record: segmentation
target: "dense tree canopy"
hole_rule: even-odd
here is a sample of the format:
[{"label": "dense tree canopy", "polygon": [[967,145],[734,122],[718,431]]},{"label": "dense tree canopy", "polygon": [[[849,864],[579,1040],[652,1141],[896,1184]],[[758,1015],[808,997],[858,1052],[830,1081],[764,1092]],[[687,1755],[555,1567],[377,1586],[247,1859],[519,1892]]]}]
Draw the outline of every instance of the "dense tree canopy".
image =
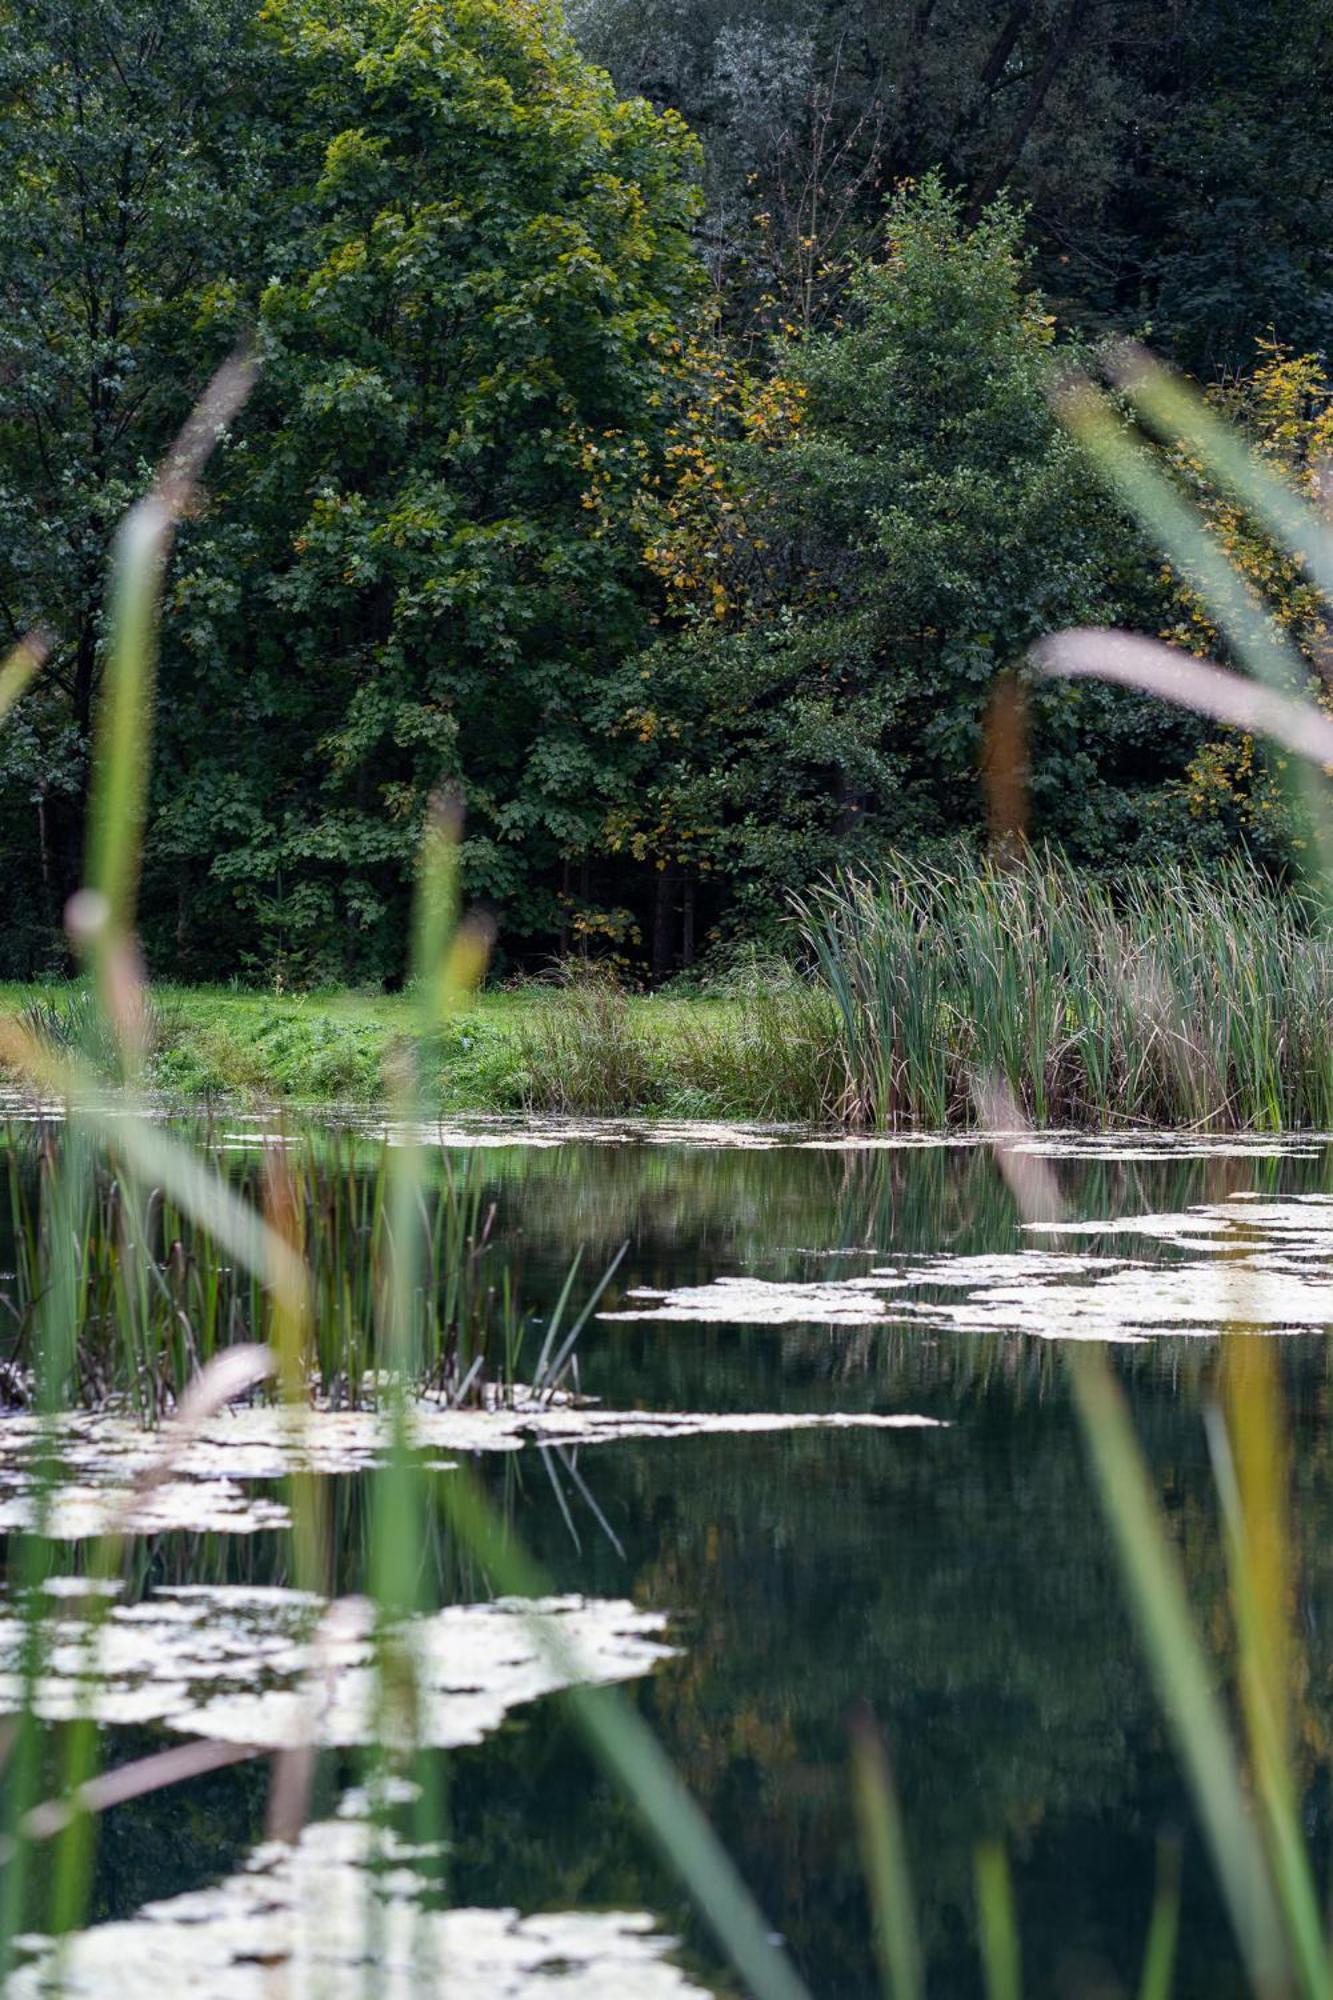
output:
[{"label": "dense tree canopy", "polygon": [[292,139],[311,165],[295,230],[280,246],[258,310],[265,379],[209,520],[179,565],[164,702],[172,743],[154,844],[160,867],[176,866],[180,902],[225,927],[233,913],[304,971],[343,967],[379,976],[400,960],[402,905],[427,795],[446,778],[467,780],[465,869],[471,892],[495,900],[518,932],[551,931],[562,868],[593,844],[614,770],[593,728],[600,687],[643,631],[637,553],[624,499],[660,451],[673,390],[675,331],[696,281],[688,234],[693,202],[693,148],[680,124],[615,96],[538,9],[480,0],[401,6],[274,0],[266,20],[301,88]]},{"label": "dense tree canopy", "polygon": [[1321,0],[928,0],[878,8],[855,0],[569,0],[575,32],[623,86],[679,108],[704,138],[708,163],[708,258],[732,323],[816,322],[837,307],[849,255],[874,242],[882,197],[902,178],[938,169],[974,218],[1004,189],[1028,205],[1040,279],[1063,313],[1084,324],[1151,327],[1192,365],[1247,365],[1251,338],[1272,328],[1302,347],[1324,340],[1333,278],[1333,136],[1328,119],[1333,53]]},{"label": "dense tree canopy", "polygon": [[[1051,319],[1024,281],[1017,215],[996,205],[969,231],[940,183],[929,180],[890,208],[886,254],[854,270],[844,325],[792,347],[780,405],[727,450],[732,509],[698,524],[709,543],[681,635],[646,656],[654,751],[645,773],[640,836],[687,879],[701,868],[729,885],[749,918],[780,908],[784,889],[847,861],[867,861],[891,847],[948,840],[983,818],[978,783],[984,717],[1000,671],[1017,666],[1036,637],[1066,625],[1154,617],[1163,609],[1134,529],[1104,497],[1050,405]],[[1097,862],[1129,852],[1148,835],[1158,783],[1195,738],[1188,723],[1174,730],[1140,704],[1087,687],[1035,695],[1034,830]]]},{"label": "dense tree canopy", "polygon": [[[837,861],[975,833],[982,718],[997,679],[1052,625],[1096,617],[1185,630],[1189,597],[1096,487],[1050,408],[1052,356],[1113,329],[1149,330],[1261,428],[1273,365],[1319,405],[1330,278],[1329,43],[1314,2],[947,0],[869,11],[842,0],[569,0],[433,0],[0,0],[0,619],[11,639],[41,620],[55,638],[49,667],[0,740],[0,968],[27,972],[61,960],[60,910],[78,876],[109,537],[221,355],[246,337],[262,361],[259,388],[211,465],[207,505],[180,536],[164,610],[158,762],[143,889],[150,954],[184,972],[381,979],[397,971],[416,834],[431,790],[457,779],[467,791],[466,886],[498,910],[509,954],[530,959],[587,939],[661,972],[694,958],[709,935],[774,920],[787,893]],[[1033,827],[1098,865],[1180,844],[1254,838],[1248,755],[1130,700],[1067,690],[1034,705]]]},{"label": "dense tree canopy", "polygon": [[90,723],[99,679],[102,605],[111,535],[212,368],[240,333],[257,277],[255,219],[271,202],[279,143],[268,113],[280,81],[269,53],[253,34],[250,0],[125,0],[91,8],[77,0],[9,0],[0,10],[0,358],[0,614],[8,644],[37,622],[50,627],[57,646],[43,686],[0,739],[9,953],[58,927],[62,901],[77,880]]},{"label": "dense tree canopy", "polygon": [[[11,626],[51,615],[61,641],[45,704],[46,749],[20,743],[12,788],[82,789],[108,531],[226,340],[251,317],[264,369],[261,389],[214,477],[212,510],[179,551],[164,633],[158,801],[148,857],[149,935],[205,969],[235,962],[381,975],[399,963],[403,900],[425,796],[445,778],[467,774],[469,886],[502,901],[516,926],[548,929],[561,865],[590,844],[607,778],[592,733],[598,686],[641,632],[637,555],[620,498],[653,461],[672,396],[677,330],[697,280],[688,231],[695,200],[694,147],[679,122],[618,99],[540,7],[490,0],[275,0],[256,24],[237,7],[128,0],[85,43],[79,8],[24,2],[22,59],[11,53],[6,129],[16,188],[3,217],[21,307],[11,333],[3,493],[18,526],[3,559]],[[52,862],[50,918],[73,880],[73,852]],[[48,244],[69,264],[54,287],[42,267]],[[147,85],[120,60],[126,41],[140,51]],[[32,485],[51,430],[58,456]]]}]

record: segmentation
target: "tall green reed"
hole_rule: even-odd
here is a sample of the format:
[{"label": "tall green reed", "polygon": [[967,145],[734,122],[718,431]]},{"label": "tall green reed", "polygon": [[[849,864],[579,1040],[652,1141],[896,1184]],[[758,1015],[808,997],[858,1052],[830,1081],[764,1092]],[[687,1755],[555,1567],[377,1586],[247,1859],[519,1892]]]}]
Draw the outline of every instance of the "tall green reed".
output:
[{"label": "tall green reed", "polygon": [[1111,886],[1087,877],[1056,853],[1032,851],[1020,859],[941,867],[894,856],[877,877],[844,876],[796,902],[800,931],[837,1012],[843,1076],[842,1114],[860,1125],[939,1128],[972,1121],[976,1084],[1000,1077],[1025,1116],[1037,1123],[1183,1125],[1228,1129],[1326,1128],[1333,1109],[1328,1082],[1333,1074],[1333,940],[1309,899],[1278,888],[1247,864],[1234,861],[1207,874],[1179,866],[1125,872]]},{"label": "tall green reed", "polygon": [[[1118,1380],[1105,1349],[1074,1343],[1066,1363],[1095,1482],[1157,1689],[1182,1761],[1252,1989],[1258,1995],[1326,1996],[1333,1986],[1326,1904],[1307,1839],[1290,1707],[1291,1663],[1298,1650],[1289,1534],[1290,1453],[1275,1344],[1238,1328],[1223,1329],[1221,1392],[1207,1412],[1206,1431],[1220,1507],[1234,1626],[1236,1682],[1235,1721],[1216,1685],[1216,1667],[1190,1613],[1188,1589]],[[1248,678],[1127,635],[1090,632],[1060,635],[1036,649],[1040,672],[1099,676],[1190,706],[1236,728],[1263,731],[1301,761],[1307,822],[1317,838],[1309,888],[1321,916],[1333,899],[1325,773],[1333,760],[1333,724],[1312,700],[1273,626],[1109,400],[1085,382],[1064,399],[1067,412],[1103,473],[1135,510],[1171,560],[1189,572]],[[1199,950],[1182,965],[1177,951],[1148,999],[1158,1056],[1207,1107],[1227,1088],[1262,1122],[1289,1120],[1293,1100],[1325,1124],[1333,1054],[1317,1020],[1328,989],[1323,934],[1308,918],[1294,934],[1269,905],[1270,924],[1230,921],[1226,902],[1205,903]],[[1114,371],[1132,415],[1160,439],[1184,442],[1333,600],[1333,531],[1255,465],[1194,394],[1138,354],[1131,354]],[[1061,1196],[1046,1164],[1001,1142],[997,1154],[1022,1212],[1037,1227],[1059,1216]],[[1167,1991],[1177,1897],[1167,1866],[1150,1929],[1142,1992]],[[1024,1108],[995,1080],[983,1094],[983,1115],[991,1124],[1021,1125]],[[1144,934],[1143,898],[1127,901],[1131,942]]]},{"label": "tall green reed", "polygon": [[[154,1423],[175,1403],[198,1370],[230,1341],[266,1338],[270,1299],[260,1273],[235,1261],[209,1228],[157,1180],[146,1188],[113,1157],[102,1155],[85,1181],[78,1224],[83,1279],[75,1294],[68,1399],[93,1404],[117,1397]],[[304,1391],[333,1406],[356,1405],[372,1395],[384,1348],[376,1318],[395,1249],[388,1194],[399,1133],[377,1139],[308,1129],[265,1136],[246,1148],[203,1121],[190,1135],[194,1159],[254,1209],[263,1210],[279,1177],[286,1239],[300,1248],[311,1294],[300,1343],[299,1372]],[[435,1158],[405,1222],[421,1272],[409,1306],[413,1378],[419,1388],[449,1402],[512,1401],[524,1370],[535,1366],[518,1261],[494,1240],[495,1211],[476,1155],[461,1168]],[[4,1345],[10,1361],[31,1382],[40,1301],[45,1290],[59,1180],[60,1132],[57,1124],[15,1124],[0,1143],[0,1178],[7,1214],[0,1295],[10,1331]]]}]

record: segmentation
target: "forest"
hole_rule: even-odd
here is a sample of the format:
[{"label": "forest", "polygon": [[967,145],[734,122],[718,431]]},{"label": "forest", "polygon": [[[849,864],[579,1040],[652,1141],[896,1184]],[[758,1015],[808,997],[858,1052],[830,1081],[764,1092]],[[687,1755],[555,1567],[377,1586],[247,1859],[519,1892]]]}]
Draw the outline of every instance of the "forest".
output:
[{"label": "forest", "polygon": [[[81,877],[113,537],[215,366],[240,345],[259,362],[257,387],[213,458],[204,497],[180,532],[166,586],[140,920],[149,967],[181,980],[381,985],[396,978],[426,801],[446,785],[462,794],[465,896],[494,914],[502,972],[582,951],[655,982],[779,933],[790,903],[837,867],[944,856],[985,840],[982,741],[992,695],[1044,633],[1073,624],[1122,625],[1226,656],[1189,574],[1134,521],[1060,418],[1059,382],[1136,338],[1192,376],[1285,482],[1317,498],[1333,422],[1326,346],[1333,275],[1332,45],[1318,0],[923,0],[891,9],[824,0],[392,0],[5,0],[0,65],[0,642],[42,632],[46,663],[0,740],[0,977],[31,980],[67,966],[62,910]],[[1087,682],[1029,690],[1026,834],[1095,874],[1244,854],[1280,874],[1287,828],[1271,760],[1252,738]],[[1323,689],[1327,634],[1307,581],[1182,450],[1173,472]]]}]

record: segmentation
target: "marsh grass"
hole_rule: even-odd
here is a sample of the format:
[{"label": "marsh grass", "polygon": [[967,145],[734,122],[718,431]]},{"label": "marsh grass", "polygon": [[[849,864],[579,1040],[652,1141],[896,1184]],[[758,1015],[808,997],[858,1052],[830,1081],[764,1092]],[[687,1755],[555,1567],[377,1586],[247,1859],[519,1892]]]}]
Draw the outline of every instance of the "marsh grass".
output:
[{"label": "marsh grass", "polygon": [[[94,1406],[113,1400],[129,1404],[150,1423],[175,1406],[201,1368],[232,1343],[271,1338],[274,1307],[262,1274],[237,1265],[208,1229],[161,1184],[143,1190],[115,1157],[103,1155],[82,1178],[72,1227],[80,1246],[67,1377],[58,1384],[61,1401]],[[355,1406],[370,1396],[383,1361],[375,1316],[397,1251],[388,1214],[393,1145],[307,1129],[243,1151],[205,1124],[190,1140],[196,1160],[247,1202],[262,1206],[280,1170],[285,1229],[291,1242],[303,1245],[311,1302],[292,1361],[302,1392],[332,1406]],[[420,1270],[409,1310],[414,1388],[452,1402],[511,1401],[522,1372],[538,1367],[531,1317],[521,1308],[522,1272],[494,1241],[495,1209],[486,1194],[477,1154],[459,1168],[443,1157],[422,1180],[412,1211],[403,1223]],[[41,1303],[52,1281],[58,1226],[71,1200],[62,1162],[62,1127],[14,1125],[0,1142],[0,1198],[4,1203],[8,1271],[0,1280],[0,1353],[9,1368],[14,1401],[19,1383],[35,1384]]]},{"label": "marsh grass", "polygon": [[933,1128],[973,1122],[978,1083],[1000,1078],[1024,1116],[1038,1124],[1188,1126],[1222,1130],[1328,1129],[1333,1122],[1333,938],[1307,897],[1279,889],[1242,862],[1206,874],[1177,867],[1123,873],[1112,885],[1088,878],[1054,853],[1031,853],[1015,864],[980,863],[948,870],[897,859],[874,879],[848,876],[817,891],[799,904],[800,927],[836,1010],[842,1065],[841,1114],[853,1124]]},{"label": "marsh grass", "polygon": [[791,1122],[826,1122],[835,1115],[841,1091],[842,1065],[835,1010],[822,986],[786,970],[779,976],[770,969],[767,984],[710,998],[668,999],[627,994],[613,978],[595,971],[581,974],[526,1009],[513,1034],[524,1108],[540,1112],[579,1115],[650,1113],[693,1117],[730,1116]]}]

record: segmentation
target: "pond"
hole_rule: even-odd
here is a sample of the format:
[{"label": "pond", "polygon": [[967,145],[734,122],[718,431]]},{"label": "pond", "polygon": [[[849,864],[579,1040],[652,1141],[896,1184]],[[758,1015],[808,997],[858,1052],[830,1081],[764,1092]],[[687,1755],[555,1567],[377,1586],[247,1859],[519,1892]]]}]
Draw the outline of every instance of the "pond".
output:
[{"label": "pond", "polygon": [[[884,1730],[903,1803],[932,1993],[979,1993],[971,1868],[979,1840],[1002,1837],[1013,1864],[1029,1993],[1085,1996],[1135,1990],[1151,1906],[1159,1835],[1178,1829],[1185,1843],[1179,1994],[1241,1992],[1236,1956],[1125,1608],[1066,1387],[1065,1342],[1109,1340],[1206,1632],[1226,1649],[1225,1581],[1201,1414],[1216,1384],[1220,1327],[1280,1336],[1295,1445],[1302,1665],[1297,1718],[1317,1876],[1327,1877],[1333,1701],[1333,1493],[1327,1324],[1333,1323],[1333,1146],[1321,1140],[1072,1139],[1033,1140],[1059,1181],[1068,1221],[1025,1228],[987,1147],[974,1141],[857,1143],[780,1130],[480,1125],[434,1135],[481,1175],[495,1240],[540,1315],[556,1301],[576,1245],[593,1274],[629,1245],[578,1344],[580,1402],[524,1419],[440,1410],[422,1419],[422,1482],[470,1451],[503,1514],[543,1566],[587,1673],[622,1685],[650,1721],[817,1996],[877,1992],[849,1787],[848,1716],[868,1701]],[[248,1756],[105,1814],[97,1850],[92,1929],[70,1957],[70,1991],[135,1991],[188,1965],[199,1992],[258,1994],[289,1953],[339,1975],[355,1963],[346,1884],[366,1875],[368,1831],[354,1753],[367,1734],[366,1631],[354,1596],[333,1613],[295,1591],[280,1475],[291,1451],[276,1411],[250,1408],[211,1421],[182,1471],[142,1501],[92,1663],[58,1638],[40,1694],[45,1727],[91,1707],[112,1768],[198,1734],[235,1746],[324,1743],[312,1820],[296,1849],[264,1845],[271,1759]],[[431,1615],[423,1623],[426,1735],[447,1767],[447,1854],[397,1853],[385,1952],[410,1991],[412,1963],[394,1941],[398,1905],[424,1904],[455,1990],[468,1994],[682,1995],[727,1988],[708,1934],[575,1730],[526,1618],[439,1534],[429,1541]],[[305,1440],[334,1525],[339,1594],[362,1588],[373,1419],[351,1412],[323,1416]],[[51,1526],[66,1554],[99,1525],[152,1444],[127,1421],[91,1415],[68,1427],[73,1484]],[[0,1418],[0,1528],[30,1519],[28,1418]],[[14,1700],[13,1594],[0,1609],[0,1700]],[[323,1705],[311,1722],[303,1676],[322,1647]],[[44,1960],[38,1941],[13,1990],[37,1992]]]}]

